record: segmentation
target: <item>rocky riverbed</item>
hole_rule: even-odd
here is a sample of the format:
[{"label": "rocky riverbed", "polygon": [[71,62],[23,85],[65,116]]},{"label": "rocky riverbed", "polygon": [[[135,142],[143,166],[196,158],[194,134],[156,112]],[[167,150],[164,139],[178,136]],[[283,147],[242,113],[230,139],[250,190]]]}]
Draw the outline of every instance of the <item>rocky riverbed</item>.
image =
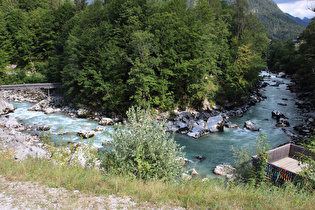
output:
[{"label": "rocky riverbed", "polygon": [[[174,110],[172,115],[168,117],[167,126],[167,131],[174,132],[195,138],[199,138],[208,134],[218,132],[224,132],[224,127],[231,128],[237,128],[243,126],[252,131],[259,131],[259,127],[250,121],[245,122],[244,125],[236,125],[228,120],[232,117],[242,117],[244,113],[248,111],[250,107],[266,99],[263,88],[267,86],[278,86],[284,82],[281,79],[276,81],[270,80],[270,76],[266,75],[262,79],[259,91],[253,92],[247,103],[240,107],[228,103],[221,106],[211,106],[205,102],[203,108],[199,110],[188,109],[184,110]],[[42,111],[48,114],[61,112],[73,118],[84,118],[96,121],[101,125],[105,126],[112,125],[119,121],[123,121],[124,118],[112,112],[107,113],[100,109],[87,107],[81,108],[70,102],[66,101],[59,95],[52,94],[50,98],[41,90],[25,90],[21,91],[2,91],[2,98],[8,101],[36,103],[28,110],[33,111]],[[303,112],[303,116],[307,117],[307,120],[294,128],[300,135],[295,135],[283,128],[284,131],[296,141],[300,141],[303,136],[309,136],[313,134],[314,126],[315,108],[311,105],[315,102],[310,99],[311,93],[306,93],[298,92],[302,88],[297,88],[296,82],[294,80],[288,87],[292,91],[297,92],[299,99],[296,103]],[[0,115],[14,111],[14,107],[9,103],[2,100],[2,104],[0,104]],[[289,120],[284,117],[276,118],[277,122],[276,127],[286,127],[290,126]],[[287,77],[284,73],[280,73],[276,76],[279,78]],[[94,136],[86,134],[92,131],[85,131],[84,136]],[[278,105],[284,106],[287,104],[283,103]],[[160,113],[162,117],[166,113]]]},{"label": "rocky riverbed", "polygon": [[[230,122],[228,118],[236,116],[240,117],[247,111],[249,107],[259,102],[265,98],[262,93],[259,91],[252,94],[250,101],[242,107],[235,107],[230,104],[224,105],[230,109],[228,109],[221,106],[213,106],[205,105],[203,109],[198,111],[190,109],[182,110],[174,110],[172,115],[169,118],[167,124],[167,131],[180,133],[191,137],[198,138],[211,133],[219,132],[223,132],[223,127],[234,128],[238,128],[239,126]],[[3,99],[15,102],[25,102],[36,103],[28,111],[42,111],[46,114],[59,113],[63,113],[73,118],[84,118],[96,121],[101,125],[105,126],[112,125],[116,122],[125,120],[122,117],[113,113],[106,113],[102,110],[93,108],[79,108],[75,105],[64,100],[64,98],[58,95],[53,95],[48,98],[42,90],[25,90],[21,91],[2,91]],[[2,103],[9,107],[6,113],[14,111],[14,107],[9,103],[3,100]],[[246,128],[254,130],[257,129],[254,125]],[[161,117],[167,113],[160,113]],[[1,108],[1,110],[6,110]]]}]

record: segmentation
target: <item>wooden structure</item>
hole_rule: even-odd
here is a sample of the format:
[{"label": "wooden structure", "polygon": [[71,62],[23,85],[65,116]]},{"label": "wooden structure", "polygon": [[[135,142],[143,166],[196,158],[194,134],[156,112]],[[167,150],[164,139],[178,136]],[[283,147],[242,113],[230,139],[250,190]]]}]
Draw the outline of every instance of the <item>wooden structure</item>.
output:
[{"label": "wooden structure", "polygon": [[[312,156],[314,159],[315,155],[314,154],[310,154],[304,147],[292,144],[287,144],[269,151],[267,153],[270,157],[267,162],[267,166],[266,170],[267,174],[267,177],[273,181],[278,182],[282,184],[286,181],[297,181],[302,178],[299,174],[302,170],[302,166],[300,163],[301,158],[303,155],[308,156]],[[256,166],[257,160],[257,156],[253,156],[253,165]]]}]

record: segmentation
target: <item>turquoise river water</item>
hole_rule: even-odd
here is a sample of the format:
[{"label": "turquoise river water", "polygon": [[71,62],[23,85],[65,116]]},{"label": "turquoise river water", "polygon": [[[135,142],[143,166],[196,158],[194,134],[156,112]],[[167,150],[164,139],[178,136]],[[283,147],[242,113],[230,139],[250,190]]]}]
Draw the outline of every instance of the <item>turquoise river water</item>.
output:
[{"label": "turquoise river water", "polygon": [[[184,135],[176,134],[175,139],[181,146],[185,146],[186,157],[191,161],[190,165],[195,168],[202,175],[207,175],[214,176],[212,172],[216,165],[224,163],[234,163],[232,147],[240,148],[244,146],[248,148],[253,148],[256,142],[256,138],[263,132],[266,133],[268,143],[273,148],[290,140],[290,138],[280,128],[275,126],[276,120],[271,117],[272,110],[278,110],[288,117],[291,126],[285,129],[293,130],[292,127],[301,123],[302,118],[299,114],[299,111],[295,104],[295,94],[287,90],[287,85],[290,81],[286,79],[282,79],[271,76],[271,81],[276,80],[283,80],[285,84],[281,84],[279,87],[271,86],[264,88],[267,99],[249,108],[243,117],[229,119],[234,123],[238,124],[240,128],[236,129],[230,129],[224,128],[224,132],[217,133],[213,133],[198,139],[191,138]],[[73,135],[63,135],[62,138],[76,142],[83,141],[80,137],[76,136],[76,132],[83,130],[91,130],[96,127],[99,126],[97,122],[84,119],[74,119],[62,114],[51,114],[47,115],[42,112],[26,111],[34,104],[26,103],[13,103],[17,108],[14,113],[8,115],[21,119],[25,124],[33,126],[40,125],[50,125],[51,129],[50,132],[55,140],[60,139],[59,133],[73,132]],[[95,132],[96,135],[93,142],[94,146],[101,147],[102,143],[111,140],[110,136],[113,131],[111,126],[107,127],[101,126],[105,130],[101,132]],[[245,121],[250,120],[260,127],[260,132],[249,131],[243,127]],[[199,156],[205,157],[203,161],[197,161],[194,157]],[[277,103],[284,103],[288,106],[281,106]]]}]

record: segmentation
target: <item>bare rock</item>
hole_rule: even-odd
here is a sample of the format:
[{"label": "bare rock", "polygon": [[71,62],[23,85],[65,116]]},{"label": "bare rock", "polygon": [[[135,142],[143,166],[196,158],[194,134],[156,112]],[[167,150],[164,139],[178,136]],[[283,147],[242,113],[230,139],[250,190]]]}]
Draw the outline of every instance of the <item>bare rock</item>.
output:
[{"label": "bare rock", "polygon": [[231,122],[227,122],[226,124],[225,122],[225,127],[233,129],[239,128],[240,127],[236,124]]},{"label": "bare rock", "polygon": [[83,108],[79,108],[77,111],[77,116],[80,118],[87,118],[91,115],[89,110]]},{"label": "bare rock", "polygon": [[4,101],[6,100],[0,99],[0,115],[9,114],[7,113],[13,112],[14,112],[15,108],[16,109],[11,103]]},{"label": "bare rock", "polygon": [[288,120],[289,119],[281,118],[280,118],[277,123],[276,126],[279,127],[286,127],[290,126],[290,124]]},{"label": "bare rock", "polygon": [[191,173],[192,178],[196,178],[201,176],[199,174],[194,168],[193,170],[192,168]]},{"label": "bare rock", "polygon": [[108,118],[102,118],[99,122],[100,125],[107,126],[114,125],[114,121],[112,119]]},{"label": "bare rock", "polygon": [[81,138],[87,139],[93,137],[95,135],[94,132],[90,131],[86,131],[82,130],[83,131],[79,131],[77,134],[77,135],[83,137]]},{"label": "bare rock", "polygon": [[229,175],[234,174],[234,173],[236,169],[230,165],[228,164],[221,164],[217,166],[216,166],[213,172],[216,174],[220,175],[225,176]]},{"label": "bare rock", "polygon": [[50,130],[50,126],[43,125],[41,126],[37,126],[37,130],[40,131],[46,131]]},{"label": "bare rock", "polygon": [[244,127],[248,129],[248,130],[255,131],[259,131],[260,128],[254,123],[251,121],[247,121],[244,123]]},{"label": "bare rock", "polygon": [[277,110],[273,110],[271,114],[272,114],[272,118],[279,120],[281,118],[288,119],[284,114]]},{"label": "bare rock", "polygon": [[209,132],[213,133],[218,132],[223,132],[224,122],[224,117],[223,119],[222,115],[218,115],[213,117],[208,118],[207,122],[207,126],[209,130]]},{"label": "bare rock", "polygon": [[97,127],[93,129],[93,130],[97,132],[100,131],[104,131],[104,129],[102,127],[98,126]]}]

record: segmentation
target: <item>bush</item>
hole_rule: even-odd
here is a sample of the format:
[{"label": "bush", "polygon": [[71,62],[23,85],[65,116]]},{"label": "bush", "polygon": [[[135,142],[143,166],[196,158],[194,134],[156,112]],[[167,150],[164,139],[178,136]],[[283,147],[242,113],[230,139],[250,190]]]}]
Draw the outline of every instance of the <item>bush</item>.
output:
[{"label": "bush", "polygon": [[166,119],[159,121],[157,119],[157,115],[151,115],[149,109],[145,110],[141,110],[138,106],[137,110],[133,107],[127,111],[128,121],[123,125],[120,123],[114,126],[115,131],[112,137],[112,151],[105,156],[104,167],[117,173],[130,175],[135,178],[146,179],[172,179],[178,177],[183,172],[184,158],[183,147],[180,147],[174,140],[168,132],[167,134],[165,127]]},{"label": "bush", "polygon": [[[315,161],[314,156],[310,155],[309,156],[301,154],[302,158],[301,160],[301,164],[303,172],[301,175],[306,178],[303,179],[303,184],[310,189],[313,190],[315,189]],[[306,141],[306,142],[303,146],[307,149],[310,154],[315,154],[315,136],[310,136]]]},{"label": "bush", "polygon": [[253,185],[260,185],[266,181],[266,177],[267,173],[266,170],[268,158],[270,157],[267,153],[267,152],[270,148],[266,141],[266,133],[262,133],[256,138],[255,153],[257,156],[257,161],[255,166],[252,165],[251,155],[250,150],[244,147],[241,148],[241,150],[232,147],[233,155],[237,159],[235,163],[236,170],[238,181],[243,182],[248,182]]}]

